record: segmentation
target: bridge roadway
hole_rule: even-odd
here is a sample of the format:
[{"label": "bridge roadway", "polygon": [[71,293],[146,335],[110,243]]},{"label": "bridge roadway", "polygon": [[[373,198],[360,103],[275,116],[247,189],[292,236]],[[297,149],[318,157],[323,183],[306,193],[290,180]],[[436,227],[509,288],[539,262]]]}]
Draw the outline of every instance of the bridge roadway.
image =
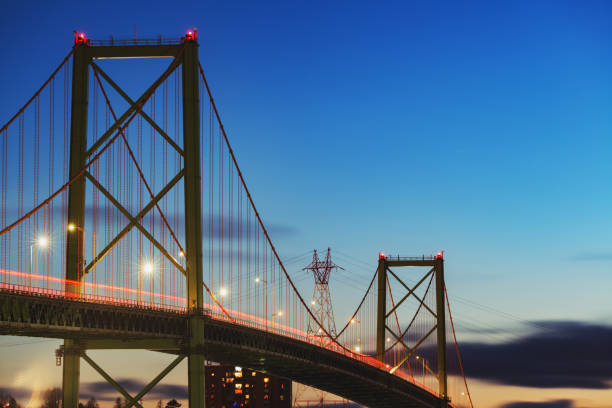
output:
[{"label": "bridge roadway", "polygon": [[[205,316],[204,321],[204,354],[206,359],[222,363],[241,366],[283,377],[338,395],[370,407],[441,407],[441,401],[435,395],[397,376],[345,355],[301,340]],[[78,340],[83,349],[147,349],[176,354],[189,354],[184,337],[188,330],[186,313],[166,311],[140,307],[130,307],[96,303],[47,295],[40,295],[12,290],[0,289],[0,335],[23,336]]]}]

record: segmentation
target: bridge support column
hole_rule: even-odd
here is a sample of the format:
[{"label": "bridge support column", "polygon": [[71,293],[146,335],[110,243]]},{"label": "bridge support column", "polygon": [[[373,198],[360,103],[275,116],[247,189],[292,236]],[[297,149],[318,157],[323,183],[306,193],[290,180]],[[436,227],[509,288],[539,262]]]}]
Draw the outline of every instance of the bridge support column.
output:
[{"label": "bridge support column", "polygon": [[183,95],[184,164],[185,172],[184,178],[185,208],[187,292],[187,308],[190,314],[189,323],[188,389],[190,408],[205,408],[204,384],[205,378],[203,347],[203,281],[201,203],[200,142],[199,95],[198,66],[198,44],[193,40],[186,39],[183,57],[182,85]]},{"label": "bridge support column", "polygon": [[378,291],[377,300],[378,304],[377,309],[376,354],[377,360],[384,362],[385,341],[386,327],[386,296],[387,274],[387,269],[386,258],[382,255],[380,255],[378,263]]},{"label": "bridge support column", "polygon": [[[73,58],[70,152],[69,175],[70,179],[76,176],[84,166],[86,161],[88,103],[88,79],[90,58],[87,54],[87,46],[83,43],[77,43]],[[82,177],[70,185],[68,192],[68,225],[64,226],[67,236],[66,243],[66,279],[80,284],[66,284],[66,293],[79,296],[81,291],[80,281],[83,275],[83,232],[85,201],[85,179]],[[63,408],[77,408],[78,404],[80,368],[80,358],[74,342],[70,340],[64,340],[64,353],[62,404]]]},{"label": "bridge support column", "polygon": [[78,407],[79,399],[80,360],[80,351],[74,341],[66,339],[64,342],[63,369],[62,394],[62,407]]},{"label": "bridge support column", "polygon": [[441,408],[446,408],[448,404],[447,377],[446,339],[445,303],[444,276],[444,262],[442,256],[438,256],[435,261],[436,299],[437,331],[437,344],[439,395],[441,401]]}]

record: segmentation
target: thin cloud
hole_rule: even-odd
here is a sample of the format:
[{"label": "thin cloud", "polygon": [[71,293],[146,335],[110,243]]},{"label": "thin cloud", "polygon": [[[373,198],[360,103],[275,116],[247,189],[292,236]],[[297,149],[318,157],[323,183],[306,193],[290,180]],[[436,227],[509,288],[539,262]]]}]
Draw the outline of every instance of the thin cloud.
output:
[{"label": "thin cloud", "polygon": [[495,344],[475,342],[463,343],[461,349],[467,376],[501,384],[542,388],[567,388],[608,389],[612,376],[612,350],[609,346],[612,342],[612,327],[608,326],[575,322],[538,322],[540,329],[513,341]]},{"label": "thin cloud", "polygon": [[505,404],[499,408],[570,408],[574,405],[571,400],[567,400],[558,400],[542,402],[513,402]]},{"label": "thin cloud", "polygon": [[581,253],[570,257],[571,260],[576,261],[612,261],[612,251],[604,251],[600,252],[595,252]]},{"label": "thin cloud", "polygon": [[[88,399],[92,397],[100,401],[113,401],[120,396],[116,389],[106,381],[100,381],[81,384],[80,395],[80,399]],[[157,384],[153,389],[146,394],[146,399],[187,399],[188,395],[187,386],[176,384]],[[122,379],[117,381],[126,391],[132,395],[136,395],[147,383],[139,380],[129,379]]]}]

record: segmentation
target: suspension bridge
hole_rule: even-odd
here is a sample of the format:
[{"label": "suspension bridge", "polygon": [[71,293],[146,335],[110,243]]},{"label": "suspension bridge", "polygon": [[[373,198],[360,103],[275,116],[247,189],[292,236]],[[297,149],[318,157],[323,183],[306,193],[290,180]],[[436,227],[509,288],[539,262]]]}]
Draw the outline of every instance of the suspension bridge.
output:
[{"label": "suspension bridge", "polygon": [[[35,94],[0,130],[0,333],[4,335],[55,338],[65,341],[56,356],[63,366],[62,403],[65,408],[78,406],[81,361],[90,365],[133,406],[142,408],[139,400],[183,360],[187,360],[189,407],[206,407],[205,361],[216,361],[276,374],[371,407],[472,407],[454,331],[444,280],[444,254],[411,258],[379,254],[376,267],[362,297],[349,318],[331,331],[316,311],[325,306],[303,296],[275,248],[241,172],[198,56],[197,31],[191,31],[179,39],[127,40],[94,40],[76,32],[73,48]],[[88,354],[88,350],[141,349],[177,355],[138,395],[131,395]],[[130,96],[111,76],[112,68],[130,58],[163,58],[169,63],[139,97]]]}]

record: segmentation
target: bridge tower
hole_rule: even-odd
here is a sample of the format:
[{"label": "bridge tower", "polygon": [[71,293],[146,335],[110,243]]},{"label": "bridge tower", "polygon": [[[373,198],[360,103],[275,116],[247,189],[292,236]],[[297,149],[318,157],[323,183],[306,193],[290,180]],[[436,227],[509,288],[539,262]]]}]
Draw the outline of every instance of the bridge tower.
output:
[{"label": "bridge tower", "polygon": [[[390,371],[393,372],[406,361],[429,336],[436,332],[438,393],[441,403],[440,408],[448,408],[447,366],[446,343],[446,333],[444,267],[443,251],[432,257],[408,258],[386,256],[382,251],[379,255],[377,274],[378,279],[377,286],[377,316],[376,339],[376,357],[380,362],[385,362],[385,351],[387,335],[389,333],[397,339],[408,351],[408,356]],[[393,314],[401,304],[411,296],[416,298],[418,302],[431,312],[435,319],[435,324],[425,336],[417,341],[415,346],[410,348],[401,340],[387,324],[387,318]],[[409,287],[390,267],[426,267],[430,269],[415,286]],[[415,291],[432,273],[435,280],[435,311],[430,309],[420,297],[416,295]],[[390,311],[387,311],[388,281],[388,275],[393,276],[408,292]]]},{"label": "bridge tower", "polygon": [[[160,132],[160,128],[144,113],[142,107],[159,85],[180,66],[182,70],[183,148],[173,145],[183,156],[183,171],[165,186],[136,217],[124,212],[130,221],[128,227],[114,238],[106,249],[93,260],[92,264],[98,262],[126,232],[135,227],[142,231],[139,221],[176,183],[182,176],[184,183],[185,240],[185,268],[162,248],[151,235],[146,236],[186,275],[187,287],[188,335],[178,357],[135,397],[131,396],[93,361],[84,352],[89,348],[104,349],[151,348],[150,344],[107,339],[102,339],[96,342],[80,342],[74,339],[65,339],[62,352],[64,360],[63,371],[62,404],[63,408],[77,408],[79,395],[80,359],[82,358],[128,399],[128,407],[140,407],[138,400],[182,360],[186,355],[188,360],[188,382],[189,406],[193,408],[205,408],[203,338],[203,285],[201,192],[200,145],[199,69],[197,32],[191,31],[179,41],[164,43],[126,41],[119,43],[94,44],[83,35],[75,35],[73,58],[69,175],[74,182],[70,185],[68,195],[68,219],[70,227],[67,231],[66,276],[69,281],[80,283],[67,285],[67,291],[77,295],[82,292],[83,279],[91,267],[85,265],[84,258],[85,178],[105,194],[112,203],[123,212],[121,205],[88,171],[84,177],[78,177],[97,148],[115,132],[123,132],[124,123],[129,122],[128,118],[140,114]],[[94,61],[99,59],[144,58],[171,57],[173,61],[163,74],[134,102],[127,95]],[[106,133],[87,149],[88,93],[90,68],[96,77],[102,76],[131,106],[120,118],[114,117],[115,121]],[[162,130],[162,134],[168,143],[172,142]]]}]

